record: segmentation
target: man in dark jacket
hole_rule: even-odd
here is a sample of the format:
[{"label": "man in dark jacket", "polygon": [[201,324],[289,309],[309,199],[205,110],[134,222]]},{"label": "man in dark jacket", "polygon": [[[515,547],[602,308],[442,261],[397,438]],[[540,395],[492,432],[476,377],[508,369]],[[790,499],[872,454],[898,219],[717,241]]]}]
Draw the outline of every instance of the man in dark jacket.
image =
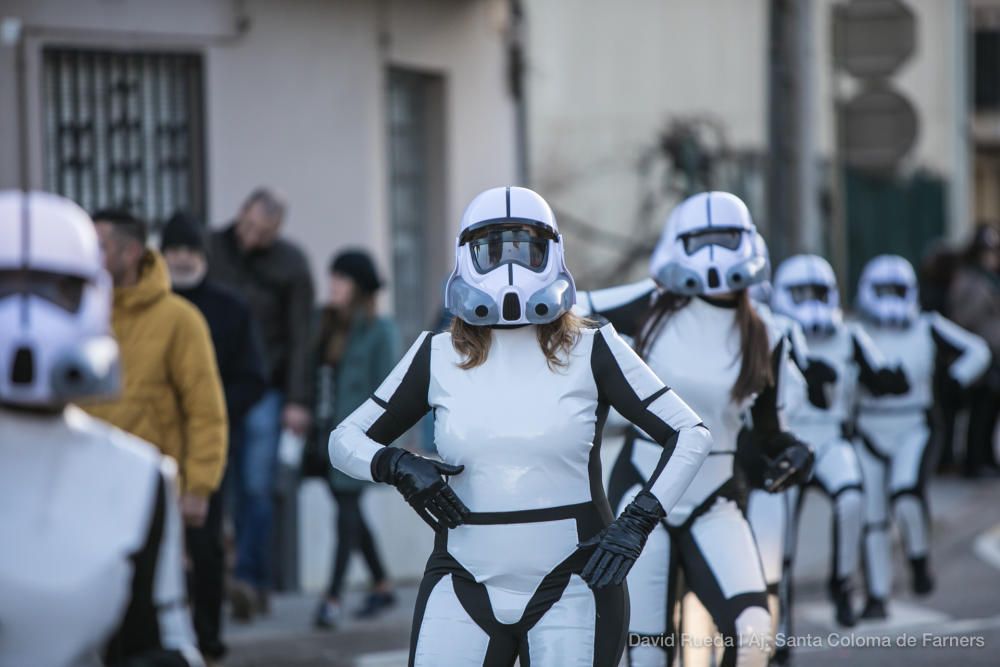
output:
[{"label": "man in dark jacket", "polygon": [[[174,215],[164,228],[161,241],[161,250],[169,269],[173,291],[193,303],[207,320],[214,346],[232,430],[230,461],[241,461],[239,425],[266,389],[260,341],[248,305],[238,295],[206,279],[207,270],[206,241],[201,225],[188,215],[179,213]],[[193,618],[201,652],[209,659],[220,659],[226,651],[221,639],[221,619],[224,573],[224,554],[222,542],[222,494],[216,491],[210,499],[204,524],[199,527],[192,526],[187,529],[186,542],[192,565],[189,588],[193,606]]]},{"label": "man in dark jacket", "polygon": [[233,223],[211,235],[209,277],[241,294],[247,301],[262,336],[269,388],[247,415],[241,446],[244,458],[234,477],[239,505],[237,516],[237,560],[233,585],[231,589],[235,617],[248,621],[256,608],[266,607],[266,595],[270,585],[269,551],[278,445],[283,428],[304,436],[310,421],[308,402],[310,324],[314,300],[313,284],[306,256],[299,248],[279,236],[285,213],[285,203],[279,195],[266,188],[258,188],[248,196]]}]

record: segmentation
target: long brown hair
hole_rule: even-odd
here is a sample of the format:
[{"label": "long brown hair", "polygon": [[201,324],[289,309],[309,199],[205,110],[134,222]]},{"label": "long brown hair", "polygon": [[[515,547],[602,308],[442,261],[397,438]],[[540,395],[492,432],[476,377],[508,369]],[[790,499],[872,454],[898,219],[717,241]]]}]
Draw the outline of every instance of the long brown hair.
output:
[{"label": "long brown hair", "polygon": [[[568,356],[579,340],[582,329],[590,325],[589,321],[569,311],[550,323],[539,325],[537,329],[537,338],[550,369],[564,368],[568,363]],[[488,356],[492,341],[492,331],[490,327],[470,325],[456,316],[452,321],[450,329],[453,347],[465,358],[458,366],[464,370],[474,368],[484,363]]]},{"label": "long brown hair", "polygon": [[[766,326],[754,309],[747,290],[737,292],[735,326],[740,334],[741,368],[730,392],[731,399],[737,404],[753,394],[761,391],[774,383],[769,337]],[[669,292],[661,292],[652,306],[640,328],[636,346],[638,353],[645,358],[663,323],[674,313],[680,310],[690,302],[690,298]]]}]

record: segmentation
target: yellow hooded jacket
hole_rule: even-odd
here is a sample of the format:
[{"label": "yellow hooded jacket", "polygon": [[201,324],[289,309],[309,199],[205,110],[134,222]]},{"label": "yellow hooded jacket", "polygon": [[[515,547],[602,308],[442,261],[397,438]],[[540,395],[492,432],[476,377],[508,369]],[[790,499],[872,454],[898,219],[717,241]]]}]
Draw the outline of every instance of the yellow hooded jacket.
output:
[{"label": "yellow hooded jacket", "polygon": [[225,468],[228,440],[228,427],[223,391],[207,323],[194,305],[172,293],[166,263],[158,253],[148,249],[141,262],[139,282],[134,286],[114,289],[112,326],[120,347],[122,374],[122,393],[114,402],[92,404],[84,407],[90,414],[152,443],[178,463],[182,492],[208,497],[219,485]]}]

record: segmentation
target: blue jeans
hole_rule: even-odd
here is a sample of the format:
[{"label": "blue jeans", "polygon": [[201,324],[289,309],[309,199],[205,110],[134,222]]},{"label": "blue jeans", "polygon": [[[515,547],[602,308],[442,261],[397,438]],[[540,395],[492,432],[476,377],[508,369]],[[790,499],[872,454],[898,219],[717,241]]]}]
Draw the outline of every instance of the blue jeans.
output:
[{"label": "blue jeans", "polygon": [[272,389],[267,391],[249,411],[243,421],[242,435],[234,449],[231,463],[237,555],[235,569],[235,577],[260,589],[267,589],[270,584],[270,541],[273,518],[273,499],[278,447],[282,426],[281,420],[284,398],[282,391]]}]

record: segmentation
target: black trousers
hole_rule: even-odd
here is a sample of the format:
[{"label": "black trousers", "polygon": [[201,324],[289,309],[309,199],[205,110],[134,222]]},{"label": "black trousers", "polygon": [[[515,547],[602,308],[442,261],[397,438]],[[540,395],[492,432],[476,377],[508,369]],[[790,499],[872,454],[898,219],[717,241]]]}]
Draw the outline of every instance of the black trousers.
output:
[{"label": "black trousers", "polygon": [[387,577],[375,546],[373,538],[361,510],[360,503],[361,492],[348,492],[332,491],[338,507],[337,528],[337,545],[331,578],[327,593],[329,597],[340,597],[350,556],[356,550],[360,550],[371,573],[373,581],[377,583],[382,581]]},{"label": "black trousers", "polygon": [[1000,398],[994,389],[984,384],[973,389],[970,402],[970,410],[964,469],[965,473],[973,473],[985,466],[996,466],[996,460],[993,449],[993,435],[1000,406]]},{"label": "black trousers", "polygon": [[192,617],[200,651],[208,658],[220,658],[227,652],[221,637],[221,623],[224,585],[224,550],[222,541],[223,507],[222,493],[216,492],[211,496],[206,521],[201,527],[186,527],[186,545],[190,566],[188,573],[188,592],[192,610]]}]

